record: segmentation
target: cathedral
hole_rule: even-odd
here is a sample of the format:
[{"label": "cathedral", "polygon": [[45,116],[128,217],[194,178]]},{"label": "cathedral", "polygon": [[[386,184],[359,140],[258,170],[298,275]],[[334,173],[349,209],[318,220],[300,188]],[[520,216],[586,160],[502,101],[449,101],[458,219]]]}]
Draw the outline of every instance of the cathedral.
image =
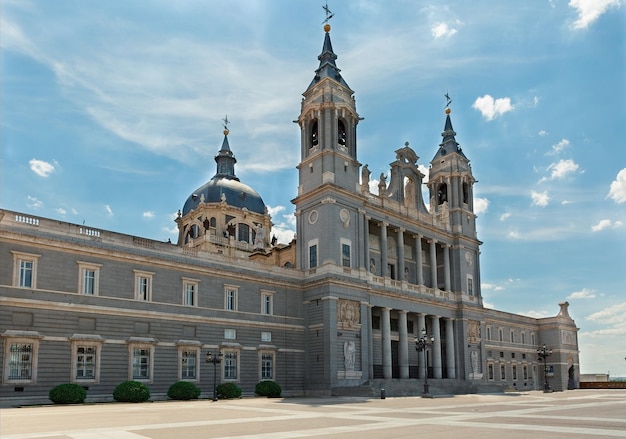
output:
[{"label": "cathedral", "polygon": [[[153,399],[164,399],[169,386],[178,381],[189,381],[201,388],[204,398],[210,395],[215,383],[235,382],[246,396],[253,396],[256,383],[269,379],[280,384],[284,396],[383,395],[389,396],[489,392],[509,390],[563,390],[576,387],[579,361],[577,327],[568,313],[568,302],[561,303],[554,316],[540,319],[484,308],[481,294],[480,249],[473,203],[475,178],[468,157],[457,142],[449,107],[442,117],[442,143],[432,148],[428,182],[418,167],[418,155],[407,144],[389,154],[390,170],[380,176],[377,190],[371,191],[369,167],[358,161],[357,126],[360,120],[353,92],[337,66],[329,27],[326,23],[319,65],[304,93],[297,122],[301,136],[297,194],[294,200],[297,230],[291,243],[277,243],[272,233],[272,221],[261,195],[238,178],[226,123],[213,177],[186,198],[175,219],[179,232],[176,244],[0,209],[0,329],[1,391],[6,404],[46,403],[49,390],[59,383],[77,383],[87,389],[88,401],[111,401],[114,387],[126,380],[142,381],[150,388]],[[209,354],[221,362],[208,363]]]}]

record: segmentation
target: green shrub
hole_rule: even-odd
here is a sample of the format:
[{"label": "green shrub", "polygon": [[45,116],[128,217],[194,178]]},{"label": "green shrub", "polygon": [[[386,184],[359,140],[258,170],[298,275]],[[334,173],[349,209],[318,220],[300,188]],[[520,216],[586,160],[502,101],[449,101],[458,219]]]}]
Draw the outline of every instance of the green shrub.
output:
[{"label": "green shrub", "polygon": [[255,387],[255,394],[260,396],[275,397],[279,397],[281,394],[282,389],[281,389],[280,385],[273,381],[260,381]]},{"label": "green shrub", "polygon": [[141,382],[133,381],[125,381],[120,384],[114,389],[113,396],[114,400],[121,402],[142,402],[147,401],[150,397],[150,391],[148,387]]},{"label": "green shrub", "polygon": [[219,385],[216,388],[218,399],[228,399],[239,398],[242,393],[241,389],[234,383],[223,383]]},{"label": "green shrub", "polygon": [[56,386],[49,391],[49,399],[56,404],[78,404],[83,403],[86,398],[87,394],[86,390],[81,385],[72,383],[67,383],[65,384],[61,384]]},{"label": "green shrub", "polygon": [[194,384],[190,382],[184,381],[180,381],[171,385],[168,390],[167,395],[170,398],[176,400],[187,400],[196,399],[201,395],[201,390]]}]

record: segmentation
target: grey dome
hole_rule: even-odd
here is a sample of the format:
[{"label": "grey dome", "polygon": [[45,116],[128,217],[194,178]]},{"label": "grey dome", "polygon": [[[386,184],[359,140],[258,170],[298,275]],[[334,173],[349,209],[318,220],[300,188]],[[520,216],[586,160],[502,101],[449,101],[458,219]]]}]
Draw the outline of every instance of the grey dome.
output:
[{"label": "grey dome", "polygon": [[266,207],[260,195],[253,189],[249,186],[235,179],[219,176],[215,176],[208,182],[196,190],[193,194],[188,197],[183,207],[182,214],[185,215],[192,210],[197,208],[201,201],[203,194],[205,203],[219,203],[222,199],[222,193],[225,197],[226,205],[242,208],[261,214],[265,214]]}]

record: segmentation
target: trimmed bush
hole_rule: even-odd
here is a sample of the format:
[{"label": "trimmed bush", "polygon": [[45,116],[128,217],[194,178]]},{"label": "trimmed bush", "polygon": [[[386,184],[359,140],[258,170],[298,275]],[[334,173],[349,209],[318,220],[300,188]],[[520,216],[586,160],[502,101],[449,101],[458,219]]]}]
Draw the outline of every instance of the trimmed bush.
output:
[{"label": "trimmed bush", "polygon": [[146,402],[150,397],[150,391],[148,387],[141,382],[133,381],[125,381],[120,384],[114,389],[113,396],[114,400],[120,402]]},{"label": "trimmed bush", "polygon": [[83,403],[86,398],[87,394],[86,390],[80,385],[73,383],[67,383],[65,384],[61,384],[56,386],[49,391],[49,399],[56,404],[78,404]]},{"label": "trimmed bush", "polygon": [[260,381],[255,387],[255,394],[260,396],[275,397],[279,397],[281,394],[282,389],[281,389],[280,385],[273,381]]},{"label": "trimmed bush", "polygon": [[194,384],[190,382],[184,381],[180,381],[171,385],[168,390],[167,395],[170,398],[176,400],[187,400],[196,399],[201,395],[201,390]]},{"label": "trimmed bush", "polygon": [[234,383],[223,383],[219,385],[216,388],[218,399],[232,399],[241,397],[242,392],[240,388]]}]

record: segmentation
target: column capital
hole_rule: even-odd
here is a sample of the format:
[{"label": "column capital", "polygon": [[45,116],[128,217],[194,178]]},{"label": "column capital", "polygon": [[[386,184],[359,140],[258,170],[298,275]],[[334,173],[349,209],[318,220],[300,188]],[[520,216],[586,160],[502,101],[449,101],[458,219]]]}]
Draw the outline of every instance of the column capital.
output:
[{"label": "column capital", "polygon": [[407,230],[405,228],[399,227],[395,230],[399,233],[403,233]]}]

